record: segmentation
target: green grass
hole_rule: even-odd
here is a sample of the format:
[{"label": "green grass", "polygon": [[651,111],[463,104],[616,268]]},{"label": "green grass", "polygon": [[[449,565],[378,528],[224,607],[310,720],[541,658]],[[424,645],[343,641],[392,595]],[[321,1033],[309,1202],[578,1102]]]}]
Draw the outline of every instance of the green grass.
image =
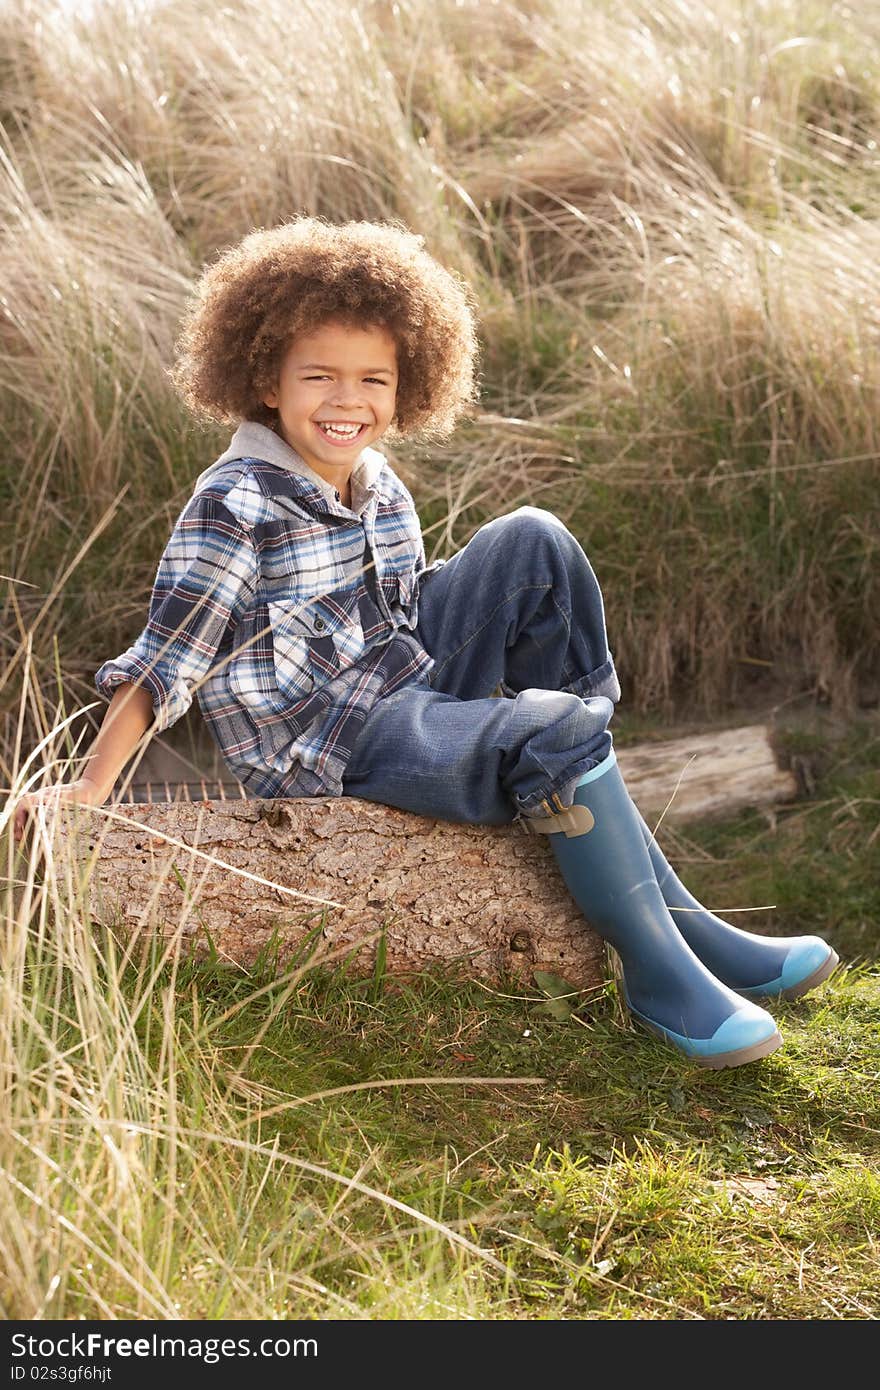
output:
[{"label": "green grass", "polygon": [[[447,1252],[413,1250],[380,1209],[361,1202],[347,1227],[353,1253],[335,1248],[323,1218],[335,1195],[326,1181],[289,1200],[283,1186],[260,1202],[255,1225],[278,1232],[310,1223],[325,1235],[322,1253],[299,1250],[305,1269],[335,1293],[368,1310],[376,1292],[364,1246],[402,1242],[395,1284],[440,1280],[443,1295],[426,1296],[420,1316],[437,1317],[437,1299],[485,1318],[665,1316],[818,1317],[880,1314],[880,1271],[873,1239],[880,1192],[880,978],[875,970],[847,973],[811,1000],[776,1008],[787,1048],[760,1066],[722,1073],[703,1072],[619,1021],[611,998],[566,1024],[537,1014],[533,1003],[505,999],[471,984],[426,977],[401,986],[390,981],[377,999],[373,985],[317,975],[305,979],[290,1007],[266,1026],[271,996],[211,1029],[236,995],[232,982],[207,981],[194,969],[201,1021],[227,1073],[260,1095],[264,1108],[291,1107],[261,1123],[261,1141],[343,1172],[366,1162],[384,1175],[378,1185],[409,1205],[466,1231],[509,1267],[509,1276],[479,1270],[484,1300],[469,1305],[463,1295],[469,1272]],[[542,1078],[533,1088],[447,1083],[460,1076]],[[414,1077],[436,1077],[436,1083],[377,1086]],[[399,1317],[393,1298],[374,1315]],[[301,1097],[351,1088],[307,1104]],[[179,1006],[188,1011],[182,978]]]}]

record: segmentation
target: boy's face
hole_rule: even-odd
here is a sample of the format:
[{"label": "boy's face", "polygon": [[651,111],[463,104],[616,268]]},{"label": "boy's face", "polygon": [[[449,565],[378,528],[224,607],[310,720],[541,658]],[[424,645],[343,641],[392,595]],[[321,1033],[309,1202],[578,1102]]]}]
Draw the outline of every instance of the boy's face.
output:
[{"label": "boy's face", "polygon": [[313,470],[346,495],[350,475],[362,450],[380,437],[394,418],[398,375],[395,339],[382,327],[355,327],[330,321],[311,332],[296,337],[282,359],[277,386],[263,396],[264,403],[278,410],[278,429],[286,441]]}]

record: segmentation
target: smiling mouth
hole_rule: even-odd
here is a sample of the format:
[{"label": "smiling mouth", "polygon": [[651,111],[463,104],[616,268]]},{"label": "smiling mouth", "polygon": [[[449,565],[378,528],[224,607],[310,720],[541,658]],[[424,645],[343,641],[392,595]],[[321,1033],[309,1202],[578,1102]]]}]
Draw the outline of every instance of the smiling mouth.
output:
[{"label": "smiling mouth", "polygon": [[337,444],[347,444],[356,441],[367,428],[366,424],[339,426],[325,422],[315,422],[316,426],[325,438]]}]

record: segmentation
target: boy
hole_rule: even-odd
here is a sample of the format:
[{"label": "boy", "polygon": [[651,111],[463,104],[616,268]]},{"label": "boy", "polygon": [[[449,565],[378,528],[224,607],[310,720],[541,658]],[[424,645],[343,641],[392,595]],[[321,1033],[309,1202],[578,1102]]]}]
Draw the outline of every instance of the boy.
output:
[{"label": "boy", "polygon": [[164,730],[188,709],[193,691],[230,768],[255,797],[353,794],[434,817],[485,824],[519,823],[548,837],[568,886],[589,920],[621,955],[626,1001],[637,1020],[702,1066],[736,1066],[771,1054],[782,1042],[771,1015],[745,997],[803,993],[829,975],[838,958],[819,938],[766,939],[739,932],[686,896],[642,823],[619,776],[608,726],[620,691],[607,641],[601,592],[583,549],[553,514],[527,507],[489,523],[452,560],[428,567],[411,494],[373,446],[386,434],[445,436],[476,397],[475,301],[469,289],[425,252],[421,239],[394,225],[301,219],[250,235],[204,270],[185,321],[172,380],[197,414],[238,425],[228,450],[199,477],[160,562],[146,628],[132,647],[97,671],[97,686],[112,702],[80,781],[22,799],[16,829],[28,804],[52,797],[101,804],[143,734]]}]

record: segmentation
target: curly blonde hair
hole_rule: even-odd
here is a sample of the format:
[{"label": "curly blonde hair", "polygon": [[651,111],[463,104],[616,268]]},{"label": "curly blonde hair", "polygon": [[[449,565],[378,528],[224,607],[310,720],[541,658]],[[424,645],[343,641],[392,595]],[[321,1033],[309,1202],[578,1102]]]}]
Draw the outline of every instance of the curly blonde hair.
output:
[{"label": "curly blonde hair", "polygon": [[263,404],[262,396],[276,384],[282,359],[293,338],[332,321],[386,329],[396,341],[398,361],[396,409],[391,428],[400,436],[446,437],[478,395],[475,371],[479,351],[476,332],[476,298],[466,282],[440,265],[424,248],[424,239],[396,223],[355,221],[333,225],[323,218],[302,216],[271,229],[256,230],[205,266],[183,319],[170,378],[188,406],[201,418],[231,424],[250,419],[274,427],[278,411]]}]

